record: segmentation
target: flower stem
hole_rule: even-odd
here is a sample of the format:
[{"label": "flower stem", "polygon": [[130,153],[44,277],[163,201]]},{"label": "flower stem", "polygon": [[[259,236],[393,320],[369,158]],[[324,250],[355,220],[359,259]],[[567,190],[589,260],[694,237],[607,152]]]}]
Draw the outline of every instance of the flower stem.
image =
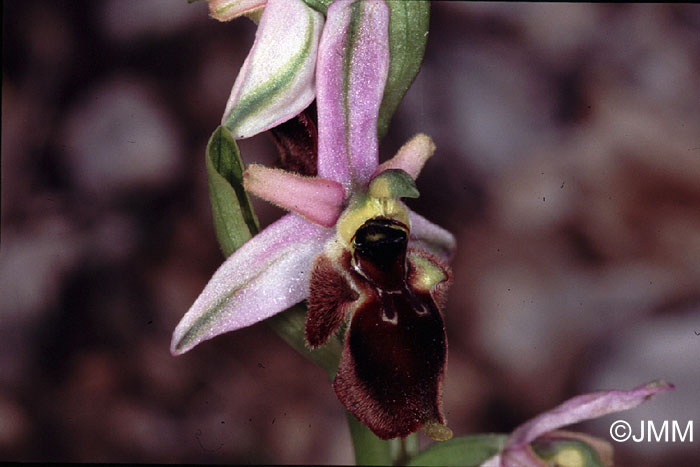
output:
[{"label": "flower stem", "polygon": [[349,427],[355,454],[355,461],[356,465],[383,465],[388,466],[392,465],[391,445],[391,441],[384,441],[375,436],[367,427],[360,422],[352,415],[346,412]]},{"label": "flower stem", "polygon": [[335,338],[329,340],[327,344],[317,349],[312,350],[305,344],[304,330],[306,315],[306,307],[302,305],[297,305],[268,319],[267,322],[276,333],[292,347],[311,360],[326,371],[332,381],[338,368],[342,348],[342,344]]},{"label": "flower stem", "polygon": [[407,465],[408,461],[418,454],[419,450],[417,434],[413,433],[405,438],[398,438],[391,440],[391,453],[393,466]]}]

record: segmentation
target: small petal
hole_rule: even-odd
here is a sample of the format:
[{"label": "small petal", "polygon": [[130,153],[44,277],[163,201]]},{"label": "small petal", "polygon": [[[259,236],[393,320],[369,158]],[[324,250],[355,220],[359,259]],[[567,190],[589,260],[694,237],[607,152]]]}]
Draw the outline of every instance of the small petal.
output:
[{"label": "small petal", "polygon": [[411,246],[425,250],[448,262],[453,256],[456,243],[454,236],[448,231],[429,221],[422,216],[409,209],[409,215],[411,226]]},{"label": "small petal", "polygon": [[309,7],[301,0],[269,0],[262,15],[253,46],[239,73],[228,101],[222,122],[238,139],[249,137],[275,126],[297,115],[314,100],[314,75],[318,44],[323,26],[323,16]]},{"label": "small petal", "polygon": [[341,182],[349,189],[352,185],[365,187],[378,164],[377,117],[387,76],[389,60],[388,33],[389,9],[383,1],[338,0],[328,8],[327,22],[320,42],[318,63],[316,72],[319,143],[318,175]]},{"label": "small petal", "polygon": [[633,408],[637,406],[649,398],[658,393],[673,389],[673,385],[663,382],[655,382],[627,391],[604,391],[577,396],[519,426],[512,434],[506,446],[506,450],[510,447],[528,444],[541,435],[559,428],[582,421]]},{"label": "small petal", "polygon": [[426,135],[421,133],[415,136],[401,147],[394,157],[380,165],[376,171],[375,175],[389,169],[400,169],[406,172],[416,181],[422,169],[426,162],[434,153],[436,148],[432,139]]},{"label": "small petal", "polygon": [[267,0],[209,0],[208,2],[211,17],[220,21],[228,21],[243,15],[251,14],[252,13],[263,8]]},{"label": "small petal", "polygon": [[223,333],[251,325],[282,311],[304,299],[308,293],[309,273],[313,259],[322,249],[326,241],[333,235],[333,231],[312,224],[293,214],[288,214],[265,229],[246,243],[225,261],[212,277],[202,293],[182,319],[174,331],[170,352],[177,356],[189,350],[199,343]]},{"label": "small petal", "polygon": [[342,212],[345,195],[345,191],[342,185],[335,181],[316,177],[306,177],[281,170],[253,164],[244,172],[244,186],[246,190],[253,194],[302,216],[312,222],[325,227],[332,227]]}]

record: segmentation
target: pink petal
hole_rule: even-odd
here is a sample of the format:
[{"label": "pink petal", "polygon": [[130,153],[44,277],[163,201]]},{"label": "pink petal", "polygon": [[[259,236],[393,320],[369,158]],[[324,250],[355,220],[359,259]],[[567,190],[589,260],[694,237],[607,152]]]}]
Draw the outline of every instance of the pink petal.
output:
[{"label": "pink petal", "polygon": [[254,43],[240,71],[230,95],[222,121],[223,125],[230,129],[237,139],[249,137],[275,126],[297,115],[314,100],[314,76],[318,44],[323,26],[323,16],[309,7],[301,0],[268,0],[261,18]]},{"label": "pink petal", "polygon": [[281,207],[300,215],[314,223],[326,227],[332,227],[335,223],[342,211],[345,191],[342,185],[335,181],[316,177],[306,177],[289,172],[253,164],[249,166],[244,175],[244,186],[246,190]]},{"label": "pink petal", "polygon": [[506,445],[506,450],[528,444],[540,436],[544,434],[565,426],[612,413],[630,409],[635,407],[656,394],[673,389],[673,385],[663,382],[655,382],[627,391],[604,391],[577,396],[519,426],[511,435]]},{"label": "pink petal", "polygon": [[267,0],[209,0],[208,3],[211,16],[220,21],[228,21],[242,15],[247,14],[264,7]]},{"label": "pink petal", "polygon": [[454,236],[449,232],[409,209],[409,217],[411,224],[411,229],[410,236],[411,246],[425,250],[438,256],[439,258],[449,262],[453,256],[456,243]]},{"label": "pink petal", "polygon": [[363,1],[339,0],[329,5],[325,29],[321,38],[316,76],[317,84],[318,134],[318,175],[335,180],[349,188],[353,185],[364,188],[378,165],[377,118],[388,70],[389,60],[388,33],[389,9],[383,1],[371,0]]},{"label": "pink petal", "polygon": [[310,271],[314,257],[321,252],[326,241],[334,235],[334,231],[317,226],[293,214],[288,214],[269,226],[246,243],[225,261],[212,277],[202,293],[182,319],[174,331],[171,346],[171,354],[178,355],[188,351],[199,343],[223,333],[251,325],[286,309],[307,297]]},{"label": "pink petal", "polygon": [[421,133],[416,135],[401,147],[394,157],[380,165],[371,178],[388,169],[400,169],[406,171],[415,181],[422,170],[425,163],[433,154],[435,150],[435,145],[432,139],[426,135]]}]

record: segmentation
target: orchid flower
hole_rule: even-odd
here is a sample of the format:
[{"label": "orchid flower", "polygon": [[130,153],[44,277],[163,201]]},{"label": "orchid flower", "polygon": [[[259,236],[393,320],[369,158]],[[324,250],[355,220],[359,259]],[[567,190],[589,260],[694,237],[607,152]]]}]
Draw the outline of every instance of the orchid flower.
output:
[{"label": "orchid flower", "polygon": [[[421,428],[434,439],[448,439],[451,435],[441,410],[442,381],[446,364],[447,344],[441,310],[451,274],[447,264],[455,245],[453,235],[410,210],[399,198],[419,196],[414,181],[435,148],[430,138],[419,133],[384,164],[378,165],[378,121],[390,64],[389,26],[390,8],[384,1],[339,0],[329,5],[325,22],[299,0],[268,1],[261,17],[256,42],[237,80],[224,116],[224,124],[239,138],[273,127],[304,109],[315,96],[318,113],[317,177],[311,177],[251,164],[244,175],[245,190],[291,211],[244,244],[222,264],[175,330],[170,351],[178,356],[206,339],[259,322],[307,299],[306,343],[311,349],[323,345],[345,325],[342,357],[332,386],[347,410],[382,439],[405,437]],[[295,60],[262,51],[272,45],[263,38],[277,27],[296,28],[296,20],[307,25],[301,49],[311,55],[315,35],[321,31],[315,60]],[[257,66],[264,73],[263,59],[272,62],[266,67],[281,76],[288,65],[298,77],[315,68],[313,92],[305,84],[270,81],[265,77],[251,78]],[[276,93],[286,103],[270,103],[269,93]],[[286,48],[281,38],[276,48]],[[292,94],[283,90],[298,86]]]},{"label": "orchid flower", "polygon": [[545,467],[549,465],[568,467],[612,466],[612,448],[606,441],[583,434],[559,430],[559,428],[582,421],[633,408],[655,395],[662,392],[673,389],[673,385],[663,382],[655,382],[627,391],[604,391],[577,396],[519,426],[509,437],[502,451],[482,465],[482,467]]}]

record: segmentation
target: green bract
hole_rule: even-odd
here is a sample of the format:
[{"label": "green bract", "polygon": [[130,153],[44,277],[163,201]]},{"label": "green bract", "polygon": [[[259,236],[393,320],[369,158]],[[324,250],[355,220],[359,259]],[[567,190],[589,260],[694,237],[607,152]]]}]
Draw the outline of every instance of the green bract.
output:
[{"label": "green bract", "polygon": [[402,99],[418,73],[422,62],[428,37],[430,6],[428,1],[388,0],[390,11],[389,38],[390,57],[389,72],[379,112],[378,125],[378,135],[381,140],[385,135],[392,117]]},{"label": "green bract", "polygon": [[258,222],[252,208],[250,199],[242,184],[244,169],[236,141],[226,128],[219,126],[211,136],[206,149],[206,165],[213,220],[217,239],[225,256],[229,256],[243,244],[260,230]]},{"label": "green bract", "polygon": [[479,466],[484,462],[498,453],[505,444],[507,436],[502,434],[482,434],[457,437],[447,441],[433,444],[410,461],[408,466],[439,466],[448,467],[453,466],[472,467]]}]

